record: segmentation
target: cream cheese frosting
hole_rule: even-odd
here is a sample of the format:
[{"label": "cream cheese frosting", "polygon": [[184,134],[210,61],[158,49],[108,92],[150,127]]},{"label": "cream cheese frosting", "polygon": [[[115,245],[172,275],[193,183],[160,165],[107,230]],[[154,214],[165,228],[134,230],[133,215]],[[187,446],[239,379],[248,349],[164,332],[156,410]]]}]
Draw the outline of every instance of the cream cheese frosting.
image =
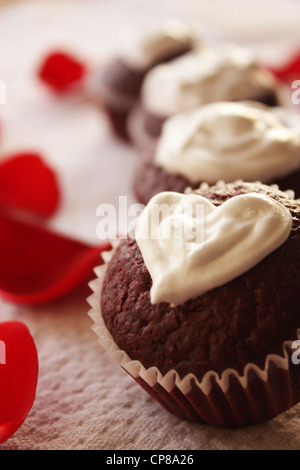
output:
[{"label": "cream cheese frosting", "polygon": [[142,101],[145,108],[154,114],[166,117],[206,103],[221,101],[233,101],[258,99],[268,93],[277,89],[277,82],[271,74],[258,66],[252,52],[229,43],[214,47],[205,47],[197,48],[186,54],[165,64],[154,67],[146,76],[141,93]]},{"label": "cream cheese frosting", "polygon": [[271,108],[252,102],[221,102],[206,105],[199,108],[181,113],[167,120],[164,125],[154,156],[155,163],[170,173],[179,174],[196,183],[202,181],[213,183],[221,179],[227,182],[239,179],[268,183],[293,171],[300,167],[300,117],[293,111],[282,108]]},{"label": "cream cheese frosting", "polygon": [[152,278],[151,303],[167,302],[174,306],[179,305],[212,289],[223,285],[249,270],[284,243],[290,232],[292,221],[291,213],[284,205],[267,196],[256,193],[250,193],[233,197],[217,208],[207,199],[197,194],[183,194],[172,192],[162,192],[153,197],[144,209],[137,222],[135,236],[146,266]]},{"label": "cream cheese frosting", "polygon": [[147,69],[168,55],[174,55],[193,46],[196,38],[195,28],[180,21],[174,20],[170,20],[162,27],[143,36],[138,40],[132,39],[123,49],[121,53],[122,58],[129,64],[135,68],[140,69]]}]

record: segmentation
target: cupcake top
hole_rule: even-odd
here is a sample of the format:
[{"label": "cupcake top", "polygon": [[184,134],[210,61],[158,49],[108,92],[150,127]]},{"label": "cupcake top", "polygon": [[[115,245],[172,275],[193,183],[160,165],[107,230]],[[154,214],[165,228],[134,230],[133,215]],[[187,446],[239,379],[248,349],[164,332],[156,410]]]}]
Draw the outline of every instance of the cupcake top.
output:
[{"label": "cupcake top", "polygon": [[272,92],[277,91],[277,83],[274,77],[266,71],[260,68],[251,52],[231,44],[225,44],[214,48],[206,47],[198,48],[166,64],[156,66],[146,76],[142,89],[142,102],[146,109],[155,115],[168,116],[207,103],[220,101],[257,100]]},{"label": "cupcake top", "polygon": [[[263,369],[268,355],[273,354],[283,355],[283,342],[296,338],[299,321],[300,292],[299,288],[300,266],[300,202],[289,193],[280,191],[278,187],[238,181],[233,183],[219,183],[213,186],[203,185],[197,190],[190,192],[190,196],[201,196],[214,206],[203,204],[208,213],[208,225],[204,224],[204,241],[199,243],[189,236],[185,242],[158,239],[150,248],[154,258],[150,263],[144,248],[133,232],[120,241],[106,267],[101,293],[101,310],[103,319],[117,346],[126,352],[130,359],[140,361],[145,368],[156,366],[163,375],[174,369],[182,379],[191,372],[200,381],[209,370],[220,374],[230,367],[242,375],[246,364],[252,363]],[[153,303],[153,287],[167,263],[166,257],[171,267],[178,266],[177,273],[178,277],[174,277],[173,294],[164,302]],[[226,269],[235,276],[224,284],[212,287],[200,295],[190,289],[192,285],[202,292],[206,279],[198,265],[200,260],[209,278],[217,279],[220,269],[223,276]],[[184,202],[183,198],[174,210],[174,231],[184,216],[182,209]],[[255,258],[256,266],[245,265],[243,274],[233,273],[232,265],[241,267],[246,259],[250,260],[252,254]],[[170,286],[169,269],[165,269],[164,281]],[[187,270],[192,270],[198,282],[194,284]],[[192,250],[181,250],[186,242]],[[150,264],[156,265],[154,272]],[[203,255],[199,247],[202,243]],[[196,212],[193,206],[190,213]]]},{"label": "cupcake top", "polygon": [[206,198],[197,194],[182,194],[174,192],[162,192],[153,197],[147,205],[139,218],[135,233],[135,237],[152,280],[151,295],[151,303],[168,302],[173,306],[180,305],[188,300],[199,296],[211,289],[223,285],[252,268],[266,256],[283,244],[289,235],[292,222],[291,213],[283,204],[267,196],[255,192],[236,196],[217,208]]},{"label": "cupcake top", "polygon": [[182,51],[188,50],[192,48],[195,42],[195,32],[192,27],[182,22],[175,20],[167,22],[165,26],[142,36],[139,40],[133,40],[126,45],[121,52],[121,56],[124,61],[135,69],[147,69],[159,62],[168,56],[174,56],[178,54]]},{"label": "cupcake top", "polygon": [[191,182],[205,181],[209,183],[214,183],[221,179],[228,182],[238,179],[243,179],[247,181],[256,181],[269,182],[293,172],[300,167],[300,116],[290,110],[278,107],[270,107],[254,102],[222,102],[205,105],[199,108],[181,113],[167,120],[163,126],[163,130],[155,151],[154,162],[168,172],[186,177]]}]

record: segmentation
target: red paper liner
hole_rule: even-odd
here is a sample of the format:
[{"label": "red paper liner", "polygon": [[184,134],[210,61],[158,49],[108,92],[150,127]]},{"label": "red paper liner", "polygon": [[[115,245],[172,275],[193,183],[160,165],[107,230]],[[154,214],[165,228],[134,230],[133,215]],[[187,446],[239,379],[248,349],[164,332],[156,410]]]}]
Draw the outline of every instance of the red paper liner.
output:
[{"label": "red paper liner", "polygon": [[294,377],[290,377],[296,370],[285,370],[278,367],[274,362],[270,361],[267,382],[263,381],[253,370],[248,374],[248,386],[244,389],[237,377],[233,374],[229,377],[230,385],[225,394],[216,381],[212,379],[212,386],[209,394],[205,395],[198,386],[196,381],[191,380],[191,389],[185,396],[176,385],[169,393],[158,383],[151,387],[140,377],[133,378],[145,390],[166,409],[179,417],[190,421],[206,423],[220,427],[238,427],[267,421],[287,410],[299,402],[299,385],[295,388],[294,379],[299,382],[299,369]]},{"label": "red paper liner", "polygon": [[300,338],[300,328],[297,332],[297,338],[284,342],[282,349],[282,356],[271,354],[266,357],[265,365],[263,369],[252,363],[245,364],[243,375],[232,369],[227,369],[220,375],[213,371],[207,372],[200,383],[192,373],[181,379],[174,369],[164,375],[155,367],[145,368],[138,360],[132,360],[125,351],[120,350],[107,329],[101,314],[100,303],[103,277],[105,273],[106,266],[113,254],[114,249],[109,252],[102,253],[105,264],[94,269],[98,277],[89,284],[94,293],[87,299],[92,308],[88,313],[94,322],[93,329],[98,337],[98,341],[111,358],[116,362],[153,398],[161,404],[165,409],[183,419],[196,422],[205,423],[220,427],[238,427],[266,421],[284,412],[300,401],[300,365],[292,363],[291,356],[295,350],[292,346],[293,341]]}]

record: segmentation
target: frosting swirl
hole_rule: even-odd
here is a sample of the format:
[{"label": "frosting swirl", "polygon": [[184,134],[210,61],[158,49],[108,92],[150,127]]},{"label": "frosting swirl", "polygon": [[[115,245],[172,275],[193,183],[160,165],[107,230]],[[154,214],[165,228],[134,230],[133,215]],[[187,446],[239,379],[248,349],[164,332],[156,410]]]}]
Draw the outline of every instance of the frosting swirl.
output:
[{"label": "frosting swirl", "polygon": [[230,44],[225,44],[214,48],[205,47],[196,49],[166,64],[156,66],[146,76],[142,89],[142,100],[146,108],[154,114],[169,116],[182,111],[193,108],[206,103],[221,101],[233,101],[257,99],[276,89],[277,83],[273,76],[266,71],[259,68],[253,56],[249,51]]},{"label": "frosting swirl", "polygon": [[254,267],[265,257],[285,242],[290,232],[292,221],[291,213],[284,205],[269,197],[258,193],[250,193],[233,197],[220,206],[215,206],[207,199],[197,194],[183,194],[172,192],[162,192],[153,197],[143,211],[137,222],[135,236],[146,266],[152,278],[151,303],[167,302],[174,306],[179,305],[216,287],[223,285]]},{"label": "frosting swirl", "polygon": [[202,181],[213,183],[221,179],[227,182],[239,179],[250,181],[259,181],[267,183],[278,177],[284,176],[300,167],[300,116],[289,110],[282,108],[271,108],[252,102],[222,102],[209,104],[197,109],[187,111],[170,118],[165,122],[162,133],[157,146],[154,158],[156,164],[170,173],[179,174],[196,183]]},{"label": "frosting swirl", "polygon": [[168,21],[165,26],[153,32],[146,34],[138,41],[133,39],[126,45],[121,53],[121,55],[126,62],[127,63],[138,69],[147,69],[162,60],[167,56],[172,55],[191,48],[194,44],[196,35],[194,29],[190,26],[182,22],[176,20]]}]

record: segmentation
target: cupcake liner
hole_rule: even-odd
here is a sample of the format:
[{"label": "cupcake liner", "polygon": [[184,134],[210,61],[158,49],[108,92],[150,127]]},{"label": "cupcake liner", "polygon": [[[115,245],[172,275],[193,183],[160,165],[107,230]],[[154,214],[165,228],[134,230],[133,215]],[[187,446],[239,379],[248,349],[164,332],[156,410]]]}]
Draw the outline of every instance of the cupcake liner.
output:
[{"label": "cupcake liner", "polygon": [[89,314],[94,323],[92,328],[97,336],[100,344],[111,358],[118,364],[149,394],[167,410],[183,419],[223,427],[232,427],[243,426],[268,420],[287,410],[300,401],[300,364],[294,364],[291,359],[295,349],[292,345],[295,340],[300,339],[300,328],[297,332],[297,338],[284,342],[282,346],[282,356],[271,354],[266,357],[265,365],[263,369],[249,362],[245,367],[242,375],[233,369],[227,369],[220,375],[213,371],[207,371],[200,383],[194,374],[187,374],[184,378],[180,378],[176,371],[172,370],[163,375],[157,367],[145,368],[140,361],[131,359],[125,351],[119,349],[106,327],[102,317],[100,304],[102,285],[107,265],[120,241],[112,241],[113,249],[109,252],[102,253],[104,264],[95,268],[96,279],[90,282],[90,287],[94,293],[87,299],[91,307]]}]

